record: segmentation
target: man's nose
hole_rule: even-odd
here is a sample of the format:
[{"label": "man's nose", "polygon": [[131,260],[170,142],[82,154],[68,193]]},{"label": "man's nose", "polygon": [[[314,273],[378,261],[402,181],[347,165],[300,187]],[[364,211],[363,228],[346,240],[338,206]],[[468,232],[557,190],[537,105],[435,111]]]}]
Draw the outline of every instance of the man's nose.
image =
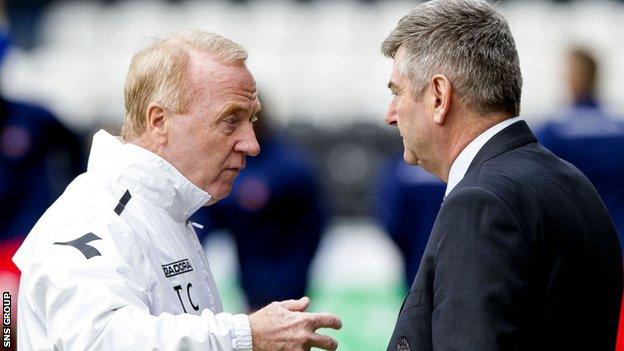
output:
[{"label": "man's nose", "polygon": [[244,132],[243,138],[235,145],[235,151],[244,153],[249,156],[257,156],[260,151],[260,147],[255,134],[253,127],[249,126]]},{"label": "man's nose", "polygon": [[384,119],[385,124],[390,125],[396,125],[396,110],[395,105],[393,100],[389,105],[387,109],[385,114]]}]

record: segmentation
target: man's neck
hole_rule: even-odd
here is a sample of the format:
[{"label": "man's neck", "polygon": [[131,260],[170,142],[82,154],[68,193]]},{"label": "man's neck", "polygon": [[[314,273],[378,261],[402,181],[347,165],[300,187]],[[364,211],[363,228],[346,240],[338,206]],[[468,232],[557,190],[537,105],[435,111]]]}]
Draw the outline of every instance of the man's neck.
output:
[{"label": "man's neck", "polygon": [[504,113],[497,113],[487,116],[482,116],[474,114],[467,116],[461,116],[456,121],[455,126],[449,126],[448,142],[445,148],[440,150],[446,152],[441,159],[438,176],[445,182],[448,182],[449,173],[452,165],[459,155],[474,139],[493,126],[511,117]]},{"label": "man's neck", "polygon": [[125,143],[129,143],[134,144],[155,154],[161,157],[167,159],[163,155],[160,149],[162,149],[145,133],[141,134],[143,135],[130,137],[122,141]]}]

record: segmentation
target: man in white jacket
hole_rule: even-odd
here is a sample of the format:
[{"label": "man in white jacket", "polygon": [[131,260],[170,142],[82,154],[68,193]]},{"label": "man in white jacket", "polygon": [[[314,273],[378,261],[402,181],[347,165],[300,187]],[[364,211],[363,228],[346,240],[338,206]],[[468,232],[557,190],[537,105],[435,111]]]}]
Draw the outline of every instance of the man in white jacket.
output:
[{"label": "man in white jacket", "polygon": [[94,137],[87,172],[76,178],[33,228],[13,260],[22,272],[18,302],[18,348],[23,350],[309,350],[311,346],[334,351],[338,345],[332,338],[314,332],[319,328],[341,328],[340,318],[330,314],[304,312],[309,302],[307,298],[273,303],[249,316],[224,313],[210,268],[189,218],[199,207],[214,203],[229,193],[234,179],[245,165],[245,156],[256,156],[260,151],[252,125],[260,108],[254,79],[245,66],[247,52],[236,43],[215,34],[196,30],[177,33],[137,53],[132,60],[125,87],[126,114],[121,139],[100,131]]}]

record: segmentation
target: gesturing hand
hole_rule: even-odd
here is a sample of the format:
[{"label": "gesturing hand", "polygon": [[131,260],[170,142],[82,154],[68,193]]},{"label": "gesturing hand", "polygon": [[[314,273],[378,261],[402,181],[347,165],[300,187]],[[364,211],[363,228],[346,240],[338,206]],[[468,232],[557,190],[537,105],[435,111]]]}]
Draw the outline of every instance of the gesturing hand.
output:
[{"label": "gesturing hand", "polygon": [[254,313],[249,316],[253,342],[253,351],[308,351],[311,347],[315,347],[326,350],[336,350],[337,342],[330,337],[315,333],[316,329],[325,328],[340,329],[343,325],[337,316],[326,313],[312,313],[304,312],[309,306],[309,298],[304,297],[298,300],[289,300],[272,303]]}]

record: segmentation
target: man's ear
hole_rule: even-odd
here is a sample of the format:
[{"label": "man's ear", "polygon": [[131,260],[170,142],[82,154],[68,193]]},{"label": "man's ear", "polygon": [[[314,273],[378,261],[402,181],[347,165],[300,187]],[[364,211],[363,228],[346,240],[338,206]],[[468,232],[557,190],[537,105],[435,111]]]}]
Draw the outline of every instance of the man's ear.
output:
[{"label": "man's ear", "polygon": [[451,101],[452,87],[450,82],[445,76],[440,74],[436,74],[432,79],[431,84],[433,97],[434,121],[435,123],[440,125],[444,124],[451,105]]},{"label": "man's ear", "polygon": [[165,108],[160,104],[155,102],[151,102],[148,106],[146,110],[146,131],[150,136],[152,140],[159,144],[166,143],[168,131],[168,126],[166,112]]}]

